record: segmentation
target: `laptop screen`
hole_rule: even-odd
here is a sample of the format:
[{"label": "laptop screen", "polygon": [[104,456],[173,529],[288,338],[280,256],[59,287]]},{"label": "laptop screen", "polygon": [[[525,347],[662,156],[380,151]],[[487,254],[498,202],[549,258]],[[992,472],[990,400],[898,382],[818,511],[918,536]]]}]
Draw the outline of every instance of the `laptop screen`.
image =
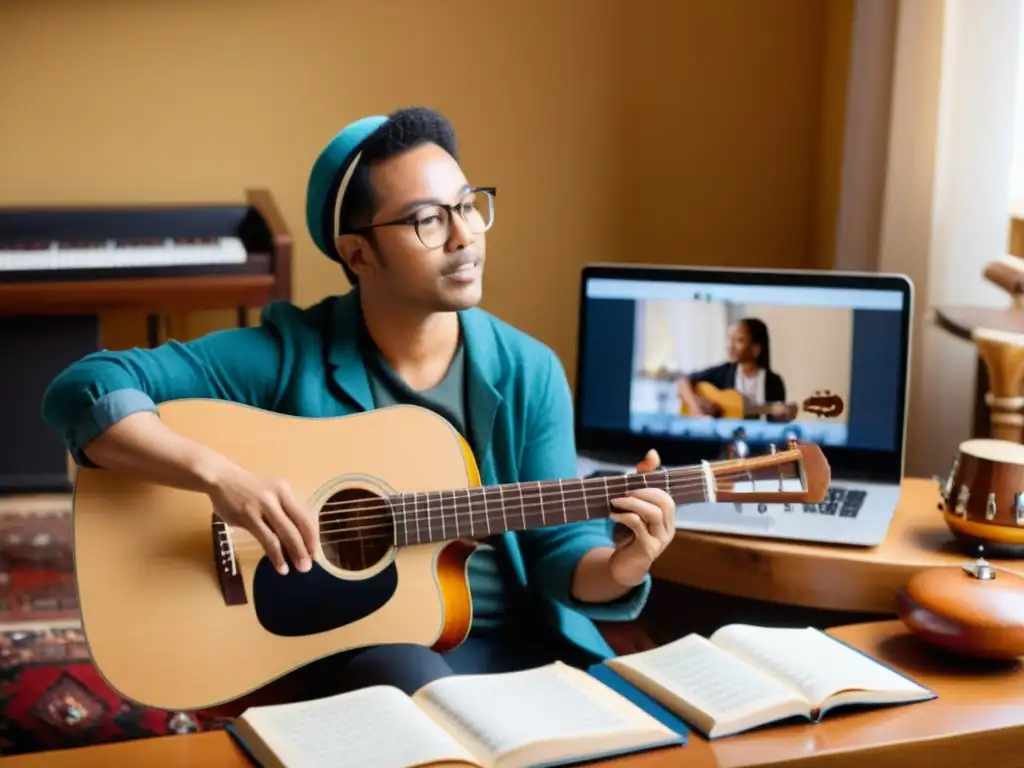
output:
[{"label": "laptop screen", "polygon": [[640,457],[648,447],[657,447],[666,463],[687,463],[723,455],[723,446],[740,446],[754,454],[786,443],[789,438],[819,444],[830,458],[834,474],[897,481],[902,473],[908,350],[912,294],[908,280],[899,276],[793,272],[758,273],[739,271],[607,266],[586,268],[582,286],[579,359],[576,392],[577,441],[580,452],[611,453],[628,450]]}]

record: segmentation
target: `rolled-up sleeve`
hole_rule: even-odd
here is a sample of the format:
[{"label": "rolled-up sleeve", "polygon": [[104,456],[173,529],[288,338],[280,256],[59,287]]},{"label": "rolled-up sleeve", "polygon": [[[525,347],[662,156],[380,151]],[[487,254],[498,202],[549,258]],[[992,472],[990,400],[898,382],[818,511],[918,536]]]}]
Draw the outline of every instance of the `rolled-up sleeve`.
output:
[{"label": "rolled-up sleeve", "polygon": [[271,408],[279,386],[282,357],[279,338],[269,326],[219,331],[189,342],[171,341],[156,348],[96,352],[74,363],[64,370],[50,383],[43,396],[41,408],[44,421],[61,436],[75,461],[84,466],[92,466],[82,450],[86,445],[122,419],[134,413],[145,411],[157,412],[157,403],[184,398],[207,398],[228,400],[265,408]]},{"label": "rolled-up sleeve", "polygon": [[[565,525],[518,532],[529,577],[547,594],[592,619],[606,621],[629,621],[640,615],[652,587],[649,574],[642,583],[617,600],[605,603],[587,603],[576,600],[571,593],[573,574],[580,559],[588,552],[596,548],[615,546],[612,536],[614,522],[606,518]],[[545,379],[538,382],[541,395],[528,412],[529,436],[519,480],[526,482],[574,478],[576,474],[576,456],[571,392],[563,367],[552,351]]]}]

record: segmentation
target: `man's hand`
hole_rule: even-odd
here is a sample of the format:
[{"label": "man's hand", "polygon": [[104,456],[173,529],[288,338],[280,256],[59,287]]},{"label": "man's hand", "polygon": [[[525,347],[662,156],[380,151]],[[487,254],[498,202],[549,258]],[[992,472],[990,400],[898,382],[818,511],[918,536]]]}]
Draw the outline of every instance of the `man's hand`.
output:
[{"label": "man's hand", "polygon": [[[618,542],[615,550],[608,560],[610,574],[616,583],[629,588],[639,585],[645,578],[652,564],[662,553],[674,537],[676,504],[665,490],[653,487],[635,490],[624,496],[612,500],[612,505],[621,511],[612,513],[611,518],[629,529],[632,535]],[[660,459],[656,451],[651,450],[636,468],[639,473],[656,470],[660,465]]]},{"label": "man's hand", "polygon": [[283,575],[287,573],[286,553],[299,572],[310,571],[313,559],[318,553],[318,525],[315,519],[296,498],[287,481],[257,476],[233,464],[220,474],[208,494],[213,504],[215,513],[229,526],[244,528],[257,539],[278,572]]}]

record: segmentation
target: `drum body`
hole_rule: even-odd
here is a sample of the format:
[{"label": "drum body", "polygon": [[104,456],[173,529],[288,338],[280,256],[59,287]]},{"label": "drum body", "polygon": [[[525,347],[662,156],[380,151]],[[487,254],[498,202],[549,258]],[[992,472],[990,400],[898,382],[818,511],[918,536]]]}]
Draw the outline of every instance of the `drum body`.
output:
[{"label": "drum body", "polygon": [[973,439],[962,443],[941,491],[940,509],[948,526],[967,551],[977,556],[982,546],[984,556],[1024,558],[1024,444],[994,439]]}]

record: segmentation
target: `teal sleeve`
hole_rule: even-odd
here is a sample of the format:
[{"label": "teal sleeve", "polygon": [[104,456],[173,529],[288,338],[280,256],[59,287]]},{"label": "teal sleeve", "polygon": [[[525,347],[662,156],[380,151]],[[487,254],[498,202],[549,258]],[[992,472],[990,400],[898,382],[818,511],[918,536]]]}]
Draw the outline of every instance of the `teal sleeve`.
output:
[{"label": "teal sleeve", "polygon": [[81,465],[91,466],[81,448],[129,414],[141,411],[156,411],[156,403],[185,398],[220,399],[270,409],[276,397],[280,381],[283,355],[279,338],[271,326],[219,331],[186,343],[171,341],[153,349],[136,348],[124,351],[103,351],[90,354],[62,371],[48,386],[42,399],[42,415],[47,424],[61,435],[74,459]]},{"label": "teal sleeve", "polygon": [[[595,548],[614,546],[612,535],[613,520],[596,519],[590,521],[519,532],[519,536],[530,581],[535,581],[544,592],[592,619],[611,621],[627,621],[637,617],[645,604],[651,587],[651,576],[617,601],[601,604],[585,603],[574,599],[571,594],[572,577],[577,563],[588,552]],[[572,398],[565,372],[558,358],[551,351],[546,376],[536,384],[542,395],[531,404],[526,415],[529,435],[520,475],[521,482],[576,478],[576,458]]]}]

